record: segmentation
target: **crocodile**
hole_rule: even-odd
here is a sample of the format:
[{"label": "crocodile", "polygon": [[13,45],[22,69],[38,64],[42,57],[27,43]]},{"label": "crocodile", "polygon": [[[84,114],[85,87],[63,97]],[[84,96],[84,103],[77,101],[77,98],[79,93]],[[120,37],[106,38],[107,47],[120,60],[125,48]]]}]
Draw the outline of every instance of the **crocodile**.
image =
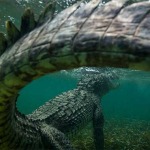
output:
[{"label": "crocodile", "polygon": [[[22,144],[21,141],[23,140],[17,132],[15,127],[17,123],[21,122],[21,115],[15,115],[15,104],[17,95],[21,88],[22,88],[33,80],[45,74],[65,69],[70,69],[82,66],[96,66],[105,67],[105,66],[122,68],[137,69],[146,71],[150,71],[150,28],[149,24],[150,16],[150,2],[146,1],[128,5],[127,1],[112,0],[104,5],[98,0],[93,0],[87,3],[79,2],[69,7],[57,14],[55,14],[55,6],[51,3],[40,16],[39,20],[36,23],[33,19],[33,14],[28,8],[22,19],[22,21],[25,26],[21,25],[21,31],[17,30],[9,20],[6,25],[7,29],[7,40],[3,34],[0,34],[0,47],[1,51],[0,62],[0,149],[9,150],[11,146],[17,149],[14,144],[15,140],[18,144]],[[39,129],[34,127],[35,125],[30,122],[26,116],[23,117],[26,121],[21,129],[31,134],[23,134],[27,143],[29,135],[31,136],[34,132],[37,136],[34,142],[42,145],[41,139],[39,139],[41,132]],[[45,136],[51,138],[50,142],[61,137],[65,139],[66,143],[68,141],[63,133],[54,127],[48,127],[55,131],[50,133],[50,136],[45,133]]]},{"label": "crocodile", "polygon": [[113,73],[109,72],[109,74],[104,73],[98,74],[87,74],[87,71],[86,74],[84,72],[84,77],[81,78],[76,88],[72,90],[65,92],[58,96],[53,99],[52,99],[47,102],[42,106],[36,110],[31,114],[27,115],[27,116],[31,121],[38,122],[39,126],[43,125],[43,124],[48,126],[50,125],[56,128],[60,131],[64,133],[65,135],[69,135],[69,134],[73,135],[83,127],[90,121],[94,122],[93,123],[93,131],[95,146],[96,150],[103,150],[104,148],[104,139],[103,128],[104,120],[100,103],[102,96],[109,92],[110,90],[115,88],[118,87],[118,82],[116,82],[116,79],[118,79],[117,75]]}]

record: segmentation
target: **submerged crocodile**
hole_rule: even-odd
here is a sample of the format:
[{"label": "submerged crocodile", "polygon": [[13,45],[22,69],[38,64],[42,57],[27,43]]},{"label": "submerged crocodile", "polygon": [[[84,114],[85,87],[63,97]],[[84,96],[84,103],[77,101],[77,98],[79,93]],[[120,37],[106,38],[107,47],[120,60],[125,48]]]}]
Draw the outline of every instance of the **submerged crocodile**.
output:
[{"label": "submerged crocodile", "polygon": [[[102,66],[118,67],[150,71],[150,28],[149,24],[150,16],[150,2],[142,2],[133,4],[128,6],[125,1],[114,0],[102,6],[99,0],[93,0],[86,4],[79,2],[55,15],[54,5],[50,4],[42,15],[36,24],[33,20],[33,15],[30,10],[27,10],[22,19],[27,28],[22,25],[21,29],[21,33],[15,28],[11,22],[7,22],[8,39],[6,40],[3,34],[0,34],[0,47],[2,55],[0,57],[0,149],[6,150],[9,149],[18,149],[14,143],[22,144],[22,139],[17,131],[15,127],[22,121],[22,117],[15,117],[15,98],[20,89],[33,80],[45,74],[63,69],[69,69],[84,66]],[[28,132],[31,134],[24,134],[24,138],[27,143],[29,138],[34,132],[39,138],[41,133],[38,128],[33,128],[36,124],[31,124],[27,117],[24,116],[25,123],[23,127],[21,125],[20,127],[22,131]],[[45,132],[45,137],[50,138],[59,142],[59,139],[64,137],[64,134],[53,127],[50,127],[52,132],[48,136]],[[37,138],[32,146],[34,147],[42,145],[42,143],[37,142],[42,140]],[[48,8],[53,8],[49,12]],[[25,147],[29,147],[28,143]],[[20,39],[20,33],[22,36]]]},{"label": "submerged crocodile", "polygon": [[115,82],[117,76],[116,75],[111,73],[111,75],[103,74],[85,75],[79,82],[77,88],[63,93],[55,98],[47,102],[42,106],[33,112],[32,114],[28,115],[28,117],[33,123],[33,121],[41,127],[44,123],[44,126],[51,126],[56,128],[60,131],[64,133],[65,133],[65,135],[72,133],[73,135],[74,131],[78,131],[82,126],[86,125],[89,121],[93,121],[93,132],[96,150],[103,150],[104,148],[103,124],[104,123],[102,111],[100,105],[100,101],[103,95],[107,93],[112,89],[116,88],[118,83],[119,82]]}]

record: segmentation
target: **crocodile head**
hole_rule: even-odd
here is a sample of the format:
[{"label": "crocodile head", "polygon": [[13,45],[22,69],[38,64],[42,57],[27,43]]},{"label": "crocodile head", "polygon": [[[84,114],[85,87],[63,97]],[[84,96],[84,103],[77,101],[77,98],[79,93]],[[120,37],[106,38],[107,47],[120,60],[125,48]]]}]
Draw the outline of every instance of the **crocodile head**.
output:
[{"label": "crocodile head", "polygon": [[[86,71],[86,74],[84,74],[81,78],[78,83],[78,89],[83,90],[85,90],[93,93],[101,97],[110,91],[110,90],[115,89],[119,86],[119,75],[118,77],[117,72],[110,71],[110,70],[106,68],[107,69],[102,69],[102,70],[101,74],[100,72],[90,72]],[[83,72],[85,73],[85,71]]]}]

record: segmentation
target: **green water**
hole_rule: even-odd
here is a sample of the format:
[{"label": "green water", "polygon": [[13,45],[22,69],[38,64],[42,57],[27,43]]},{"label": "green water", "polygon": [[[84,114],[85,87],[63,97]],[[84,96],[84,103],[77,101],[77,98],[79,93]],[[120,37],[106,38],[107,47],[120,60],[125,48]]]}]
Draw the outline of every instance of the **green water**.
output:
[{"label": "green water", "polygon": [[40,105],[44,104],[44,102],[55,97],[57,95],[65,91],[67,91],[71,89],[74,89],[76,86],[77,81],[74,79],[70,77],[58,73],[54,73],[56,74],[47,75],[35,81],[23,89],[20,93],[19,99],[18,102],[18,107],[20,111],[26,114],[30,113],[35,109],[39,107]]},{"label": "green water", "polygon": [[[137,71],[130,71],[125,70],[119,75],[121,79],[119,80],[120,86],[116,89],[111,91],[105,95],[102,99],[102,107],[105,120],[104,126],[105,144],[105,150],[149,150],[150,148],[150,95],[150,73],[148,73]],[[74,77],[69,71],[68,75],[61,72],[58,73],[47,75],[36,80],[32,82],[20,91],[20,96],[18,100],[17,107],[21,112],[26,114],[30,113],[37,108],[42,105],[48,100],[51,99],[65,91],[72,89],[74,89],[77,85],[78,80],[81,76]],[[91,124],[86,127],[86,126],[74,136],[71,139],[75,148],[78,150],[94,150],[94,147],[92,135],[92,126]],[[120,71],[117,72],[120,73]]]},{"label": "green water", "polygon": [[[121,79],[119,88],[111,91],[104,96],[102,100],[103,110],[104,113],[106,118],[110,118],[114,117],[125,118],[137,119],[150,121],[150,74],[148,73],[143,73],[140,75],[141,72],[133,72],[131,78],[131,74],[127,73],[125,74],[127,74],[126,78]],[[18,107],[20,111],[26,114],[30,113],[41,105],[48,100],[51,99],[65,91],[76,88],[77,84],[77,78],[73,78],[71,75],[62,73],[56,73],[54,74],[50,74],[40,78],[40,79],[34,81],[23,89],[20,93],[19,99],[18,102]],[[134,76],[134,81],[133,79]]]},{"label": "green water", "polygon": [[[150,140],[150,73],[146,73],[136,72],[132,73],[128,72],[126,77],[120,81],[120,86],[118,89],[111,91],[103,97],[102,102],[102,107],[106,122],[105,124],[106,142],[106,149],[113,150],[119,149],[140,150],[150,150],[150,144],[148,144]],[[30,84],[20,91],[20,95],[18,99],[17,106],[20,111],[25,114],[28,114],[43,104],[48,100],[51,99],[65,91],[75,88],[77,83],[77,78],[73,78],[72,76],[61,73],[57,73],[53,74],[47,75],[39,79],[34,81]],[[0,0],[0,31],[6,32],[4,25],[6,20],[12,20],[17,26],[19,29],[21,15],[24,9],[29,6],[33,9],[35,13],[35,17],[37,18],[40,12],[48,1],[44,0]],[[127,141],[131,136],[131,141],[137,141],[134,143],[130,143],[127,147],[127,143],[120,142],[123,141]],[[85,145],[82,143],[78,142],[82,150],[84,150]],[[85,148],[86,149],[93,150],[92,145],[89,141],[89,148]],[[84,141],[87,137],[87,133],[85,137],[82,135],[84,139],[79,141]],[[123,149],[120,145],[124,145]],[[78,136],[82,139],[81,135]],[[140,1],[138,0],[132,0],[135,1]],[[144,139],[142,142],[141,138]],[[122,141],[122,136],[124,138]],[[145,147],[142,145],[146,145]],[[114,140],[115,142],[111,141]],[[89,130],[86,131],[89,132]]]},{"label": "green water", "polygon": [[143,85],[139,85],[136,83],[131,81],[127,81],[122,84],[118,90],[112,91],[103,98],[103,109],[105,113],[106,116],[110,117],[117,116],[115,117],[126,118],[137,119],[150,121],[150,82],[146,83]]}]

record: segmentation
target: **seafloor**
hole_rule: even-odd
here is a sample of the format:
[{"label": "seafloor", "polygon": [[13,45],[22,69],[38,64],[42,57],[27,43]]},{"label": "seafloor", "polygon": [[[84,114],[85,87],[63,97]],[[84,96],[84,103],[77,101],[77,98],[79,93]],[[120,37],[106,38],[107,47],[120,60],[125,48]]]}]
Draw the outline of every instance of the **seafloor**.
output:
[{"label": "seafloor", "polygon": [[[124,119],[121,120],[113,118],[105,121],[104,133],[105,135],[105,150],[150,150],[150,122],[138,120]],[[95,150],[92,135],[92,124],[89,124],[88,126],[76,134],[76,135],[72,140],[74,145],[76,149],[81,150]]]}]

